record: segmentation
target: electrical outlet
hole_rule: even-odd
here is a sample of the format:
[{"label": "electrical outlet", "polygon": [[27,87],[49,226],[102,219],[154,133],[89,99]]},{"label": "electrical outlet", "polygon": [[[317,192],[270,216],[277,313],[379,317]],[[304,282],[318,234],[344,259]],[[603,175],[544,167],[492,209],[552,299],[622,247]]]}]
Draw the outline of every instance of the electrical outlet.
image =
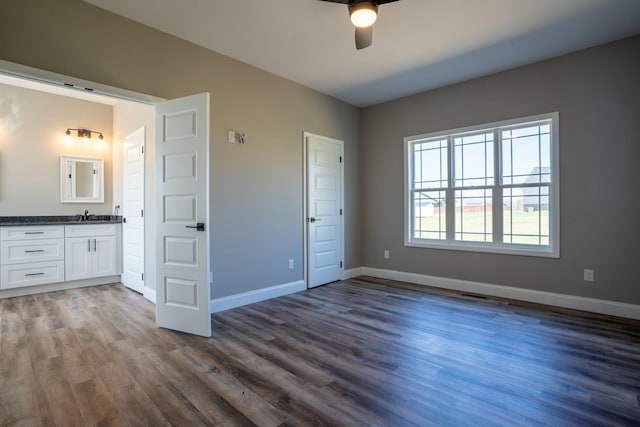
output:
[{"label": "electrical outlet", "polygon": [[288,262],[288,267],[291,271],[294,267],[294,261],[293,259],[289,259]]},{"label": "electrical outlet", "polygon": [[594,270],[590,269],[584,269],[583,278],[584,276],[584,281],[589,282],[594,282]]},{"label": "electrical outlet", "polygon": [[384,259],[388,259],[390,258],[390,254],[389,250],[384,250]]}]

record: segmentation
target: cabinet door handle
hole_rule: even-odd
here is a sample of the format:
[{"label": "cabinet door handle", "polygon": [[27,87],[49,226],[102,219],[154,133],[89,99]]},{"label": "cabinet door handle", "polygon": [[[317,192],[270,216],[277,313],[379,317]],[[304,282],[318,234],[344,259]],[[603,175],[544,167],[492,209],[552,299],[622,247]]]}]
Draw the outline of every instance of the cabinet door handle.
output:
[{"label": "cabinet door handle", "polygon": [[39,250],[26,250],[23,252],[28,253],[32,253],[45,252],[45,250],[41,249],[37,249]]},{"label": "cabinet door handle", "polygon": [[97,239],[94,238],[94,252],[97,252]]},{"label": "cabinet door handle", "polygon": [[33,231],[29,232],[25,232],[23,233],[29,235],[34,234],[44,234],[44,232],[42,231]]},{"label": "cabinet door handle", "polygon": [[44,275],[46,273],[42,272],[37,272],[39,273],[28,273],[23,276],[27,277],[32,276]]},{"label": "cabinet door handle", "polygon": [[88,241],[88,252],[91,252],[91,242],[89,238]]}]

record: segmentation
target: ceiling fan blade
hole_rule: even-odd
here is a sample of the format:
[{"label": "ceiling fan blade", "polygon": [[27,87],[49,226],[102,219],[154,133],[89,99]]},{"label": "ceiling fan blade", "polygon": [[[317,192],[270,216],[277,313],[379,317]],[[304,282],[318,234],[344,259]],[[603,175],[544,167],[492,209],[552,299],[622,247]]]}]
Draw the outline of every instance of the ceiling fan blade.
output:
[{"label": "ceiling fan blade", "polygon": [[355,38],[356,48],[359,50],[370,46],[372,43],[373,26],[368,27],[364,28],[355,27]]}]

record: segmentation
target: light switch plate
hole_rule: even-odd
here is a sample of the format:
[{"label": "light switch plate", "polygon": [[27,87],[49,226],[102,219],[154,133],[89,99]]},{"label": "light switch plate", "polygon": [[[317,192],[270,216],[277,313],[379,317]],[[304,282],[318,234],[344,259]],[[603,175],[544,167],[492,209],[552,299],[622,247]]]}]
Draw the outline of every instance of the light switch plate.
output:
[{"label": "light switch plate", "polygon": [[584,272],[584,281],[590,282],[594,282],[594,270],[589,269],[585,269]]}]

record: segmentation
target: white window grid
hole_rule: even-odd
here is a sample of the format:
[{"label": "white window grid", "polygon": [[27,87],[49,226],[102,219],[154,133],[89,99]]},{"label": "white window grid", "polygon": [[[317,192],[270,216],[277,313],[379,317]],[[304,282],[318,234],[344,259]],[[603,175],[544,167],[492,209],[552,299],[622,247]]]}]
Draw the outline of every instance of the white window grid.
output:
[{"label": "white window grid", "polygon": [[[405,245],[413,246],[551,257],[559,257],[559,225],[558,112],[466,128],[405,138],[405,210]],[[464,215],[455,215],[456,202],[450,209],[450,202],[464,196],[465,192],[485,192],[485,208],[489,200],[492,206],[503,206],[504,202],[514,191],[537,191],[538,206],[544,205],[543,200],[549,204],[548,226],[538,223],[538,235],[522,235],[514,231],[512,213],[508,219],[510,223],[505,234],[505,213],[503,209],[491,209],[491,222],[485,224],[480,241],[460,240],[461,235],[477,233],[457,229],[464,223]],[[519,178],[526,178],[523,174],[504,174],[503,143],[505,139],[501,133],[505,131],[536,127],[549,126],[551,167],[546,171],[539,169],[537,182],[513,182]],[[465,167],[456,162],[456,139],[490,133],[492,137],[492,174],[485,173],[486,183],[482,185],[465,185],[466,178],[456,174],[456,168]],[[436,186],[416,186],[414,148],[419,144],[425,144],[442,140],[446,151],[446,179],[431,180],[440,184]],[[444,221],[439,217],[439,230],[421,230],[416,227],[416,202],[425,194],[443,194],[446,201],[446,217]],[[525,237],[530,240],[535,236],[539,238],[536,244],[519,243],[518,238]],[[437,238],[422,236],[438,234]],[[543,221],[543,216],[538,215],[539,222]]]}]

